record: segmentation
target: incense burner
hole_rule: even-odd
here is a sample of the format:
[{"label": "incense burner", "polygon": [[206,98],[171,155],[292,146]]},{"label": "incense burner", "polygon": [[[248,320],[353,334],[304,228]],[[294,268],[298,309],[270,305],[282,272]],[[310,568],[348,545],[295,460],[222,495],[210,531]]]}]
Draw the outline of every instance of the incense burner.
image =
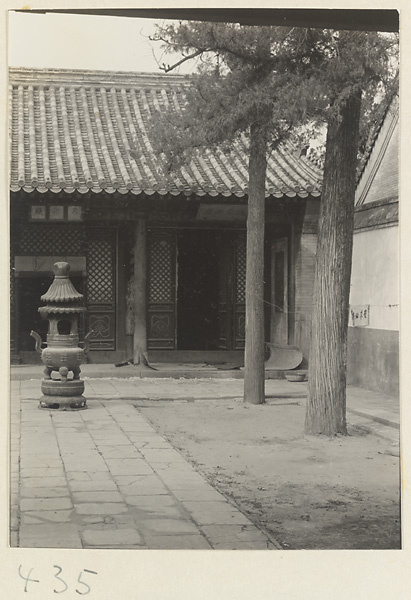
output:
[{"label": "incense burner", "polygon": [[[49,289],[40,299],[47,304],[38,309],[41,316],[49,321],[46,347],[42,348],[43,344],[41,337],[37,332],[31,331],[30,335],[36,339],[36,349],[41,355],[41,359],[44,365],[44,377],[41,384],[43,396],[40,400],[40,408],[54,408],[62,410],[72,410],[86,407],[86,400],[82,395],[84,391],[84,382],[80,378],[80,367],[88,350],[88,339],[92,332],[85,337],[84,348],[79,347],[78,321],[80,314],[85,312],[86,308],[81,305],[84,296],[76,290],[69,277],[70,264],[66,262],[56,262],[54,266],[54,279]],[[53,372],[58,373],[59,377],[53,377]]]}]

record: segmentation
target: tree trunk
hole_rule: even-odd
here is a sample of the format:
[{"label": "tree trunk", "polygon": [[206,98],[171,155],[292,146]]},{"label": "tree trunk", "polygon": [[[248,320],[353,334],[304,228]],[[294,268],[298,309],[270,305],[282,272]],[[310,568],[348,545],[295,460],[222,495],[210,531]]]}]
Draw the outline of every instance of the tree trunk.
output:
[{"label": "tree trunk", "polygon": [[329,120],[326,147],[323,190],[319,222],[314,288],[309,371],[308,396],[305,424],[305,433],[313,435],[323,434],[330,436],[338,434],[346,435],[346,384],[347,338],[352,255],[356,169],[361,99],[361,93],[354,91],[341,104]]},{"label": "tree trunk", "polygon": [[267,128],[262,121],[250,125],[249,188],[247,229],[246,289],[245,363],[244,380],[244,401],[256,404],[261,404],[265,402],[264,351],[264,237],[265,213],[265,193],[267,138]]},{"label": "tree trunk", "polygon": [[146,242],[146,223],[144,219],[140,219],[136,222],[135,229],[134,256],[134,302],[133,306],[134,326],[133,357],[134,365],[139,365],[144,367],[148,367],[147,352],[147,343],[146,304],[147,261]]}]

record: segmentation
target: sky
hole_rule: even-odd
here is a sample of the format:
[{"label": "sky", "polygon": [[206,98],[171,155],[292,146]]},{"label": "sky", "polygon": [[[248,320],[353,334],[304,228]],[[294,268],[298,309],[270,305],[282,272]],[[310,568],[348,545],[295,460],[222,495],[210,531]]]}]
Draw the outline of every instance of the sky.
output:
[{"label": "sky", "polygon": [[[163,20],[102,16],[59,14],[38,14],[9,11],[8,61],[9,66],[22,67],[84,69],[95,69],[119,71],[150,72],[161,72],[157,62],[174,63],[172,56],[164,58],[160,43],[150,41],[149,36],[155,32],[155,23],[163,23]],[[192,67],[187,63],[174,72],[182,74],[190,71]]]}]

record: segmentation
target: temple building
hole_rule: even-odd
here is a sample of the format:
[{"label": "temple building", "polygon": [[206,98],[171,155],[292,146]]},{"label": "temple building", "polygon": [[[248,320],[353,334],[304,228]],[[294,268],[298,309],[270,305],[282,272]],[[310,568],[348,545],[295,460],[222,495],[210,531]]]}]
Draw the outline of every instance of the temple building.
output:
[{"label": "temple building", "polygon": [[396,396],[399,394],[399,291],[399,190],[398,181],[399,159],[399,100],[395,96],[374,134],[370,152],[357,184],[354,229],[354,235],[348,339],[348,382],[354,385]]},{"label": "temple building", "polygon": [[[47,322],[38,315],[39,298],[50,286],[54,262],[69,261],[71,279],[79,292],[84,295],[87,311],[80,324],[81,337],[91,330],[89,360],[95,363],[117,363],[131,358],[139,348],[154,362],[177,360],[210,360],[214,356],[241,356],[244,349],[245,323],[245,272],[248,183],[247,141],[239,138],[231,152],[205,150],[173,174],[165,174],[161,156],[155,156],[150,140],[150,119],[172,103],[177,110],[184,104],[184,88],[190,80],[183,76],[64,70],[15,69],[10,70],[10,116],[11,172],[10,177],[11,251],[11,360],[26,363],[38,360],[30,333],[33,328],[45,338]],[[308,358],[312,292],[322,174],[317,164],[287,142],[269,155],[266,189],[265,271],[265,325],[267,342],[301,349],[305,366]]]}]

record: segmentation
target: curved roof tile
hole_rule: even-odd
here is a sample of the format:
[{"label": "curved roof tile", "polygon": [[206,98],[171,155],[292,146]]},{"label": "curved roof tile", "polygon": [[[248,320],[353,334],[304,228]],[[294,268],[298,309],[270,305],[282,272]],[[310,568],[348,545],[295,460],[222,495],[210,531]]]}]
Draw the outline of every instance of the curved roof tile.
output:
[{"label": "curved roof tile", "polygon": [[[248,169],[247,140],[242,135],[230,154],[220,149],[205,151],[174,173],[166,175],[161,157],[155,155],[149,138],[148,119],[165,106],[173,105],[178,111],[184,103],[184,88],[190,80],[184,76],[88,71],[14,68],[10,70],[11,100],[11,190],[66,192],[117,192],[138,195],[142,193],[216,195],[243,197],[248,191]],[[268,161],[266,196],[306,197],[310,193],[318,196],[321,191],[322,172],[288,142],[270,154]]]}]

